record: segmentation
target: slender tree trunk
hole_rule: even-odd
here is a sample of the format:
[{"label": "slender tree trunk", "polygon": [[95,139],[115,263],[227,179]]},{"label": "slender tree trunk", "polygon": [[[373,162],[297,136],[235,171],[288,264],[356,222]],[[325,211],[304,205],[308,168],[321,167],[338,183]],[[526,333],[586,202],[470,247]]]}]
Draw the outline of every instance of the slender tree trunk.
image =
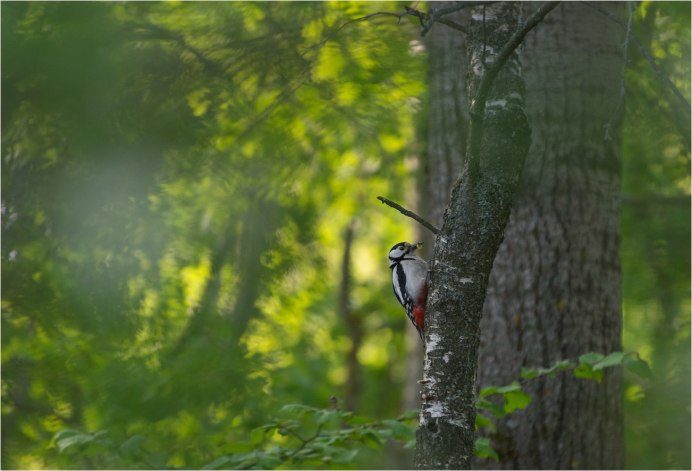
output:
[{"label": "slender tree trunk", "polygon": [[[417,436],[415,466],[419,469],[468,469],[474,457],[475,381],[480,334],[479,325],[489,274],[508,219],[513,195],[529,144],[529,128],[522,106],[523,86],[516,54],[510,54],[505,67],[498,69],[489,64],[502,65],[500,52],[518,28],[521,4],[513,2],[501,2],[473,11],[469,23],[470,36],[467,52],[474,77],[470,84],[470,96],[474,97],[468,138],[466,166],[461,178],[455,183],[442,228],[436,240],[430,275],[430,287],[426,316],[426,344],[423,385],[423,402]],[[489,70],[500,71],[487,96],[480,97],[488,75]],[[436,106],[431,97],[431,108]]]},{"label": "slender tree trunk", "polygon": [[346,228],[344,236],[342,262],[342,275],[339,293],[339,312],[344,321],[348,336],[351,341],[351,346],[347,354],[347,378],[345,386],[344,399],[346,410],[357,411],[360,397],[361,384],[359,364],[357,354],[361,346],[363,332],[361,318],[353,309],[351,303],[351,251],[354,239],[355,221],[351,220]]},{"label": "slender tree trunk", "polygon": [[[504,241],[495,260],[483,315],[479,375],[479,386],[506,384],[517,378],[521,366],[548,366],[558,360],[572,358],[592,350],[605,353],[621,349],[620,265],[619,260],[619,110],[624,34],[599,13],[579,3],[567,2],[560,5],[524,43],[523,57],[527,110],[532,126],[532,145],[524,171],[522,189],[515,202]],[[526,387],[534,399],[529,408],[502,420],[492,438],[501,462],[476,462],[479,467],[514,469],[618,469],[624,466],[621,376],[617,370],[609,370],[602,383],[578,380],[565,373],[553,379],[537,379]],[[619,17],[624,9],[623,4],[601,4]],[[529,9],[539,8],[540,4],[528,4]]]},{"label": "slender tree trunk", "polygon": [[[461,173],[464,164],[465,132],[468,121],[468,107],[466,101],[465,60],[466,56],[465,37],[457,31],[442,25],[433,29],[426,37],[426,47],[429,51],[428,60],[428,76],[430,104],[427,114],[428,120],[425,126],[425,141],[427,146],[421,167],[425,168],[425,176],[419,180],[421,214],[427,215],[427,219],[437,226],[442,226],[444,211],[448,204],[453,186]],[[423,375],[422,357],[423,351],[419,335],[414,329],[407,329],[407,344],[409,345],[407,359],[407,381],[405,393],[405,409],[420,408],[421,388],[419,381]],[[419,228],[417,240],[424,242],[421,256],[427,259],[431,258],[434,238],[429,231]],[[464,21],[463,12],[459,11],[448,16],[449,19],[460,23]],[[452,6],[455,2],[435,2],[435,8],[446,8]]]}]

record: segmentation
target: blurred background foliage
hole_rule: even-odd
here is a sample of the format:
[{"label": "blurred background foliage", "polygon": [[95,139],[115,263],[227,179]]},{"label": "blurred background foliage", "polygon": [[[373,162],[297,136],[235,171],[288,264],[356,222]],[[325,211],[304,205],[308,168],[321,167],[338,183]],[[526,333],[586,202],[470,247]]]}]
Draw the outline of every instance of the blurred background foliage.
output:
[{"label": "blurred background foliage", "polygon": [[[416,177],[422,172],[419,123],[424,115],[426,57],[415,21],[384,16],[351,21],[377,11],[403,12],[404,3],[308,2],[255,3],[134,2],[124,3],[2,2],[2,467],[7,468],[199,468],[250,441],[251,430],[277,420],[286,403],[328,408],[332,397],[363,415],[385,420],[402,414],[408,324],[392,296],[385,252],[395,243],[417,237],[412,223],[374,199],[382,194],[415,208]],[[651,362],[657,380],[626,385],[627,464],[634,468],[690,467],[690,158],[689,113],[662,84],[647,60],[630,47],[623,145],[622,241],[624,344]],[[634,32],[689,102],[690,12],[687,3],[637,3]],[[337,464],[308,462],[304,466],[377,468],[391,465],[390,457],[362,450]],[[89,442],[91,452],[65,453],[62,440]],[[344,247],[350,248],[350,283],[343,283]],[[102,437],[120,445],[120,454],[97,441]],[[288,438],[277,433],[271,440],[284,444]]]}]

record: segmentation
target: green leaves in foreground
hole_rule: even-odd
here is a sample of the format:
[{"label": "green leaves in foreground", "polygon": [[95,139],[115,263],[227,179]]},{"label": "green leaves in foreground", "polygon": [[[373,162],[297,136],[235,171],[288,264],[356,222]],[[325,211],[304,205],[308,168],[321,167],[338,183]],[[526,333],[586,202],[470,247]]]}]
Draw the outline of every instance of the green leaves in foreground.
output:
[{"label": "green leaves in foreground", "polygon": [[645,379],[653,379],[653,374],[646,361],[642,360],[636,352],[614,352],[606,356],[601,354],[592,352],[583,355],[579,357],[579,365],[574,369],[574,374],[576,378],[592,379],[597,381],[601,381],[603,376],[603,369],[615,366],[625,366],[628,370]]},{"label": "green leaves in foreground", "polygon": [[[380,450],[390,440],[401,442],[410,449],[415,443],[415,421],[418,411],[409,411],[396,419],[378,420],[335,409],[323,409],[292,403],[281,408],[277,418],[269,423],[251,430],[246,441],[235,441],[219,445],[221,456],[199,465],[203,469],[260,469],[293,468],[338,469],[359,467],[355,459],[366,450]],[[91,452],[99,455],[103,462],[122,462],[122,455],[132,438],[119,445],[113,440],[104,440],[105,431],[92,434],[69,430],[63,430],[55,435],[53,443],[60,453],[83,452],[93,443],[99,441],[101,446]],[[141,448],[140,462],[128,461],[133,467],[148,468],[157,461],[159,467],[167,467],[158,457],[148,457]],[[198,467],[191,463],[190,467]]]},{"label": "green leaves in foreground", "polygon": [[653,374],[646,361],[641,359],[637,352],[620,352],[619,351],[605,355],[595,352],[591,352],[581,355],[576,363],[571,360],[563,360],[556,362],[551,368],[521,368],[521,379],[532,379],[542,376],[554,377],[556,373],[564,370],[573,369],[576,378],[597,380],[595,381],[601,381],[603,377],[603,370],[608,367],[623,366],[636,375],[644,379],[653,379]]},{"label": "green leaves in foreground", "polygon": [[[575,378],[595,380],[599,382],[603,379],[604,370],[610,367],[623,366],[640,377],[648,380],[653,379],[653,375],[646,361],[642,360],[636,352],[614,352],[607,355],[591,352],[580,356],[577,363],[571,360],[561,360],[548,368],[522,368],[520,374],[523,382],[543,376],[551,378],[561,371],[572,370]],[[477,411],[475,422],[476,431],[486,429],[492,432],[497,431],[493,419],[500,419],[515,411],[524,409],[530,405],[532,397],[522,390],[522,386],[519,382],[515,381],[508,385],[500,387],[496,386],[490,386],[481,389],[476,403]],[[499,459],[497,454],[491,445],[489,437],[479,437],[475,444],[476,456],[483,458]]]},{"label": "green leaves in foreground", "polygon": [[359,452],[367,448],[378,450],[389,440],[401,441],[408,447],[413,447],[415,436],[415,428],[411,421],[415,418],[415,410],[394,420],[377,420],[336,409],[321,409],[299,404],[285,405],[280,411],[280,418],[251,431],[251,442],[235,444],[228,448],[231,452],[205,465],[203,469],[234,468],[253,468],[270,469],[281,465],[322,468],[334,466],[340,468],[354,466],[354,460]]}]

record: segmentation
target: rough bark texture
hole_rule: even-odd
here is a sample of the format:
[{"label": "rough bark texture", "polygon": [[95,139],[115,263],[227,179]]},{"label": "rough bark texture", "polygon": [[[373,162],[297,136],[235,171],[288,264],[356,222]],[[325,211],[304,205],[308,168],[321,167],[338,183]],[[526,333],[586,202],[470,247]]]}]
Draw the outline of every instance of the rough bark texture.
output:
[{"label": "rough bark texture", "polygon": [[[613,122],[621,85],[623,33],[600,14],[577,3],[562,3],[524,43],[523,57],[527,112],[532,125],[532,145],[524,171],[522,189],[515,202],[504,241],[495,260],[483,316],[479,374],[479,386],[507,384],[516,379],[521,366],[549,366],[557,360],[571,358],[590,351],[607,353],[621,348],[620,272],[619,257],[619,155],[618,122]],[[500,463],[477,461],[476,467],[512,469],[621,469],[624,464],[621,378],[618,371],[608,371],[603,383],[574,379],[567,372],[554,379],[541,379],[528,383],[527,390],[535,398],[527,410],[510,415],[491,438],[500,455]],[[623,4],[600,4],[614,14],[622,16]],[[607,124],[613,141],[604,139]],[[528,4],[526,8],[537,9],[541,4]]]},{"label": "rough bark texture", "polygon": [[[423,403],[417,435],[415,466],[419,469],[468,469],[473,461],[475,405],[474,385],[480,336],[479,327],[488,277],[508,219],[512,198],[529,144],[529,131],[521,100],[523,92],[516,55],[512,55],[491,90],[485,115],[483,136],[477,157],[479,166],[471,179],[466,171],[455,185],[441,231],[436,241],[430,276],[430,287],[426,318],[426,344],[423,385]],[[473,11],[469,27],[471,32],[467,49],[474,74],[483,74],[483,63],[489,64],[517,27],[520,4],[509,2],[493,4]],[[430,108],[438,106],[431,95]]]}]

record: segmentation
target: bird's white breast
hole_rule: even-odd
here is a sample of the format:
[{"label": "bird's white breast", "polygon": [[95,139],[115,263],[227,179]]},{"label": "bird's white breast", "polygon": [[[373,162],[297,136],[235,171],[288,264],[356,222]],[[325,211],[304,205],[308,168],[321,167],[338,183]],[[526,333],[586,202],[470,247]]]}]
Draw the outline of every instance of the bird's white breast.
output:
[{"label": "bird's white breast", "polygon": [[427,274],[427,263],[422,259],[418,257],[411,257],[403,260],[402,259],[401,264],[407,276],[406,279],[406,289],[408,293],[412,293],[414,297],[417,296],[425,282]]}]

